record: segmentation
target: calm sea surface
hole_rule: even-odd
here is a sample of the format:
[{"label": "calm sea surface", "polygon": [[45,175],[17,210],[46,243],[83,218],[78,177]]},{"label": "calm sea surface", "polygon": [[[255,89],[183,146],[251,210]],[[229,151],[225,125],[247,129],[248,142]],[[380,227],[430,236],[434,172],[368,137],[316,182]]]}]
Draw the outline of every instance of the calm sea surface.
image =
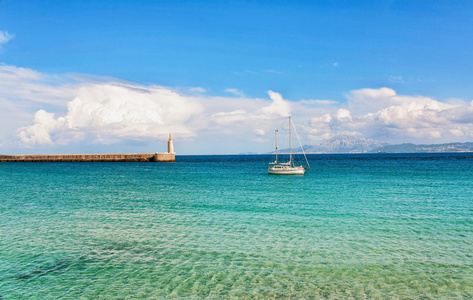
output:
[{"label": "calm sea surface", "polygon": [[313,155],[309,157],[312,167],[304,176],[276,176],[267,174],[267,165],[273,158],[269,156],[178,156],[175,163],[0,163],[0,299],[49,299],[230,298],[285,298],[300,299],[329,298],[378,299],[416,298],[430,299],[473,299],[473,154],[408,154],[402,155]]}]

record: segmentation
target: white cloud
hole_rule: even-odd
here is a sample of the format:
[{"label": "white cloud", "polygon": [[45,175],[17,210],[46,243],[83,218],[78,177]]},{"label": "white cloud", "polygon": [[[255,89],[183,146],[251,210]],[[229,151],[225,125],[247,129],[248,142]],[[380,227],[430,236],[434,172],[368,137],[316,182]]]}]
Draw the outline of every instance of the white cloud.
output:
[{"label": "white cloud", "polygon": [[200,87],[192,87],[194,88],[189,88],[189,91],[192,93],[204,93],[207,91],[204,88]]},{"label": "white cloud", "polygon": [[334,137],[340,135],[362,135],[357,131],[357,127],[356,125],[359,121],[356,119],[354,120],[349,110],[341,108],[330,114],[325,114],[321,116],[312,118],[309,123],[309,126],[305,128],[309,133],[311,139],[322,140]]},{"label": "white cloud", "polygon": [[[217,109],[217,112],[211,114],[209,119],[210,123],[207,123],[206,127],[211,128],[218,134],[230,135],[243,140],[251,140],[260,142],[267,141],[262,138],[266,133],[286,123],[281,123],[281,119],[290,115],[292,111],[292,103],[283,99],[280,94],[272,91],[268,91],[271,100],[242,98],[235,100],[231,98],[218,98],[220,103],[225,103],[224,107],[217,108],[210,105],[206,105],[206,111],[211,111]],[[258,136],[257,140],[253,137]],[[250,133],[253,135],[247,135]]]},{"label": "white cloud", "polygon": [[366,113],[376,111],[387,107],[390,105],[397,104],[399,103],[394,90],[388,88],[372,89],[364,88],[366,89],[354,90],[352,91],[346,96],[348,100],[348,109],[355,113]]},{"label": "white cloud", "polygon": [[36,112],[34,118],[34,125],[25,128],[19,132],[19,136],[25,144],[52,144],[51,133],[59,129],[63,126],[65,122],[64,118],[54,119],[54,113],[49,113],[43,110],[39,110],[41,111]]},{"label": "white cloud", "polygon": [[27,146],[48,145],[52,147],[59,145],[100,145],[130,141],[166,140],[168,132],[173,132],[177,143],[186,141],[189,154],[197,143],[203,148],[212,146],[213,151],[230,153],[252,151],[256,145],[267,145],[269,151],[273,141],[272,131],[277,128],[282,130],[287,127],[287,116],[292,115],[304,143],[316,143],[324,139],[339,135],[354,135],[391,142],[428,142],[471,141],[473,137],[473,104],[457,99],[442,102],[428,97],[420,96],[398,95],[394,90],[387,88],[354,90],[348,93],[346,102],[342,103],[329,100],[302,100],[294,102],[286,100],[278,92],[268,91],[269,98],[227,97],[212,97],[200,93],[187,95],[188,88],[182,92],[159,86],[146,86],[124,82],[115,79],[74,75],[50,75],[23,68],[0,64],[0,144],[9,145],[16,140]]},{"label": "white cloud", "polygon": [[249,116],[248,112],[242,109],[239,109],[234,111],[228,112],[218,112],[211,115],[211,118],[216,122],[220,124],[227,124],[237,122],[241,122],[246,120],[250,117]]},{"label": "white cloud", "polygon": [[260,129],[257,129],[253,130],[253,133],[259,136],[264,136],[266,134],[264,130]]},{"label": "white cloud", "polygon": [[280,94],[276,92],[274,92],[270,90],[268,94],[272,100],[272,103],[269,105],[264,107],[260,110],[264,115],[269,116],[290,116],[291,112],[291,106],[289,102],[284,100]]},{"label": "white cloud", "polygon": [[231,88],[227,88],[225,91],[239,97],[245,97],[244,93],[243,92],[243,91],[237,89]]},{"label": "white cloud", "polygon": [[311,100],[305,100],[306,99],[298,101],[303,104],[312,105],[320,105],[325,106],[338,104],[338,102],[337,101],[329,100],[315,100],[309,99]]},{"label": "white cloud", "polygon": [[[164,87],[154,86],[145,86],[102,78],[72,75],[47,75],[27,69],[18,68],[11,66],[0,66],[0,79],[4,79],[0,84],[0,99],[5,99],[9,105],[18,111],[25,110],[30,111],[30,122],[24,117],[17,127],[17,136],[23,145],[31,147],[38,145],[64,145],[81,143],[96,144],[106,144],[129,140],[166,139],[168,133],[172,132],[181,139],[191,139],[198,136],[210,139],[228,135],[238,136],[243,140],[254,140],[254,136],[262,137],[269,128],[274,128],[281,118],[290,115],[292,107],[291,102],[285,100],[277,92],[267,91],[271,99],[264,99],[212,97],[201,95],[188,96]],[[13,86],[23,87],[20,89],[10,88]]]},{"label": "white cloud", "polygon": [[41,103],[45,105],[52,105],[57,106],[65,104],[65,100],[69,99],[74,96],[78,87],[80,86],[81,82],[71,76],[49,75],[45,74],[29,69],[0,64],[0,97],[11,102],[20,102],[25,106],[35,107],[34,103]]},{"label": "white cloud", "polygon": [[16,132],[18,128],[30,125],[33,119],[34,113],[42,109],[46,109],[53,113],[66,111],[66,102],[73,98],[76,93],[78,86],[78,82],[71,77],[65,76],[60,76],[43,74],[30,69],[22,68],[0,64],[0,137],[1,143],[6,147],[17,147],[18,139]]},{"label": "white cloud", "polygon": [[[170,131],[183,137],[195,136],[195,131],[185,124],[193,115],[201,113],[202,108],[198,103],[194,103],[182,96],[168,89],[159,87],[145,87],[113,83],[88,84],[80,88],[75,98],[67,104],[67,113],[64,117],[54,118],[54,114],[50,114],[45,111],[40,111],[36,113],[33,125],[24,127],[19,129],[19,135],[22,141],[27,144],[67,143],[71,141],[77,141],[86,137],[91,138],[93,142],[106,143],[115,141],[119,139],[154,138],[164,138]],[[51,141],[51,135],[55,135],[56,139]]]},{"label": "white cloud", "polygon": [[437,140],[437,142],[458,141],[457,138],[461,136],[464,140],[473,138],[473,105],[457,100],[450,103],[444,103],[428,97],[399,95],[393,90],[388,88],[364,89],[351,91],[347,97],[346,108],[341,108],[331,113],[311,118],[308,131],[313,139],[320,137],[325,138],[343,134],[359,135],[370,138],[387,140],[391,142],[403,142],[407,141],[424,142]]},{"label": "white cloud", "polygon": [[[272,101],[252,99],[244,99],[242,103],[234,102],[232,106],[237,106],[246,108],[249,110],[243,109],[238,109],[230,111],[220,111],[211,115],[211,118],[216,122],[221,124],[228,123],[248,121],[254,122],[260,120],[265,120],[278,118],[284,116],[289,116],[292,110],[290,102],[283,99],[280,94],[272,91],[267,91]],[[247,105],[248,101],[253,102],[253,105]],[[229,98],[224,101],[228,102]]]},{"label": "white cloud", "polygon": [[14,38],[15,36],[12,34],[10,34],[6,31],[0,31],[0,45],[3,44],[4,44],[8,42]]}]

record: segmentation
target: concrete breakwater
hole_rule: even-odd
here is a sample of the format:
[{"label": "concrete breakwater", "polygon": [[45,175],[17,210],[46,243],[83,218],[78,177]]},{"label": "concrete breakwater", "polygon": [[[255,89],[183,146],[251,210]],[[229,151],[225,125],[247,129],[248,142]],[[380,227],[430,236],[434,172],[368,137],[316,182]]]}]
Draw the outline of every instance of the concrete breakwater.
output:
[{"label": "concrete breakwater", "polygon": [[124,154],[50,154],[28,155],[0,155],[0,162],[175,162],[175,154],[171,134],[169,134],[168,147],[168,153],[146,153]]},{"label": "concrete breakwater", "polygon": [[0,155],[0,162],[175,162],[175,153],[138,153],[136,154],[70,154],[28,155]]}]

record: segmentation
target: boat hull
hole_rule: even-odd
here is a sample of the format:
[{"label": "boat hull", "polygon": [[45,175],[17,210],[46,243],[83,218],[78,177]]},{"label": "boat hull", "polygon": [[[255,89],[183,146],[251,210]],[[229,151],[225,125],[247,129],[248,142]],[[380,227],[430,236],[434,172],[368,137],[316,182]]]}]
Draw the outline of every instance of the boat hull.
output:
[{"label": "boat hull", "polygon": [[268,170],[268,174],[279,175],[304,175],[305,171],[305,168],[301,167],[269,167]]}]

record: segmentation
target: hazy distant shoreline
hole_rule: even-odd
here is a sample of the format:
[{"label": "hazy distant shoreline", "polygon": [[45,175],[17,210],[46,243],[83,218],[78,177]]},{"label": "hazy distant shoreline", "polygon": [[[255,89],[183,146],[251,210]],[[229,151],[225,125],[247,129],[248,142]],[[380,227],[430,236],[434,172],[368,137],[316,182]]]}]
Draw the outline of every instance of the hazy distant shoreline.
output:
[{"label": "hazy distant shoreline", "polygon": [[[473,142],[459,143],[429,144],[415,144],[411,143],[393,144],[368,139],[349,136],[341,136],[323,142],[319,145],[304,145],[303,147],[305,154],[339,154],[374,153],[464,153],[473,152]],[[302,153],[301,147],[292,150],[293,153]],[[282,149],[278,152],[283,153],[290,151],[289,149]]]}]

